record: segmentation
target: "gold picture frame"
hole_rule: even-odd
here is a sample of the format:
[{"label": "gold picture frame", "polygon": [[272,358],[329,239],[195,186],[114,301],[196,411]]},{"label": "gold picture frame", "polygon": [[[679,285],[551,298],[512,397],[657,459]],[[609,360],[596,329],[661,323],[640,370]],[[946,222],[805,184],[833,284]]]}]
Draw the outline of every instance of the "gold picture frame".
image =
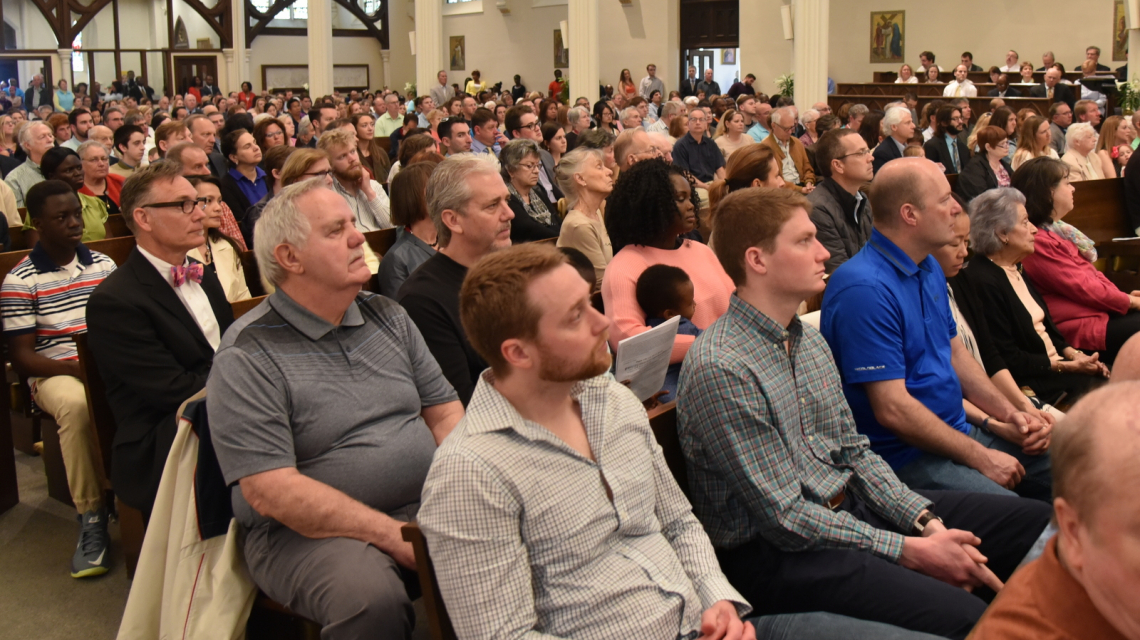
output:
[{"label": "gold picture frame", "polygon": [[450,36],[448,53],[450,62],[449,70],[454,71],[462,71],[466,69],[465,54],[465,36]]},{"label": "gold picture frame", "polygon": [[870,62],[900,64],[905,61],[905,11],[897,10],[893,11],[871,11],[870,42]]},{"label": "gold picture frame", "polygon": [[1112,60],[1115,62],[1127,62],[1129,34],[1125,14],[1125,9],[1123,0],[1116,0],[1114,4],[1114,26],[1113,37]]}]

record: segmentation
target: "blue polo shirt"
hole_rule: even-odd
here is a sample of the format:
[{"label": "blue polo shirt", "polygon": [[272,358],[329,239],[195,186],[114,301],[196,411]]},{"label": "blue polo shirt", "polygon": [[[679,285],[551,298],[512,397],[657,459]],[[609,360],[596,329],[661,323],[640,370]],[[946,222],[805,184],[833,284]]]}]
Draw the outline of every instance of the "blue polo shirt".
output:
[{"label": "blue polo shirt", "polygon": [[255,167],[256,176],[254,181],[248,180],[235,166],[229,170],[229,175],[234,178],[239,189],[248,200],[251,205],[255,204],[267,195],[268,191],[265,171],[259,167]]},{"label": "blue polo shirt", "polygon": [[904,379],[908,392],[950,426],[964,433],[969,431],[962,403],[962,390],[951,360],[951,342],[957,330],[949,305],[946,280],[942,270],[932,255],[917,264],[893,242],[875,228],[868,243],[852,258],[838,268],[831,276],[822,303],[821,332],[829,344],[843,381],[844,392],[859,430],[869,438],[872,449],[897,470],[915,460],[922,451],[902,441],[877,421],[863,385],[870,382]]}]

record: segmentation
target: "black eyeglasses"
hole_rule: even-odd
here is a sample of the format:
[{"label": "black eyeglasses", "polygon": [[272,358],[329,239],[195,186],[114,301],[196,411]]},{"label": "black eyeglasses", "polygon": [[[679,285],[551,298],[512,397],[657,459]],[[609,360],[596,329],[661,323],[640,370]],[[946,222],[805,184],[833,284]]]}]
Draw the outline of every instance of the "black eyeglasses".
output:
[{"label": "black eyeglasses", "polygon": [[208,198],[197,198],[188,200],[169,202],[144,204],[139,206],[146,208],[178,208],[182,210],[183,214],[190,215],[194,209],[200,206],[204,208]]},{"label": "black eyeglasses", "polygon": [[301,175],[305,176],[314,176],[327,177],[332,173],[330,168],[329,170],[320,171],[316,172],[306,172]]}]

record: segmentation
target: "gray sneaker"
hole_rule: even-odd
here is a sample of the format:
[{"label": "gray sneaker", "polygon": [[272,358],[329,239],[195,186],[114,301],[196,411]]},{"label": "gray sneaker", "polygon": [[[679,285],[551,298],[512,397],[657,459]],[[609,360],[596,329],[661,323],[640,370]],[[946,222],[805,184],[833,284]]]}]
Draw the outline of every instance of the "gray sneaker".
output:
[{"label": "gray sneaker", "polygon": [[90,577],[105,574],[109,569],[108,551],[110,544],[110,539],[107,528],[108,513],[105,506],[97,510],[87,512],[77,517],[81,525],[79,540],[76,550],[71,562],[71,577],[76,578]]}]

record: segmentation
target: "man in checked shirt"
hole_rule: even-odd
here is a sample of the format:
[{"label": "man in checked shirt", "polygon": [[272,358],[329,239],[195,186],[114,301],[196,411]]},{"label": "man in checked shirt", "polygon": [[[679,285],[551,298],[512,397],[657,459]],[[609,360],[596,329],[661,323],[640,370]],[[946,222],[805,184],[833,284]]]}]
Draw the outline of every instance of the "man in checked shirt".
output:
[{"label": "man in checked shirt", "polygon": [[441,591],[458,638],[496,640],[554,638],[663,640],[785,638],[839,639],[930,638],[888,626],[820,612],[741,620],[752,609],[722,574],[709,541],[668,469],[642,407],[633,394],[607,374],[611,360],[606,345],[609,321],[589,304],[590,286],[555,247],[530,243],[488,255],[470,269],[460,294],[460,316],[472,346],[492,365],[478,381],[465,418],[437,452],[425,484],[418,519],[427,539]]},{"label": "man in checked shirt", "polygon": [[1010,496],[942,491],[911,492],[857,432],[828,345],[817,330],[801,323],[795,313],[801,301],[823,291],[827,250],[816,240],[808,199],[783,189],[748,189],[730,195],[719,205],[714,225],[717,256],[738,287],[727,312],[699,337],[687,356],[678,385],[678,435],[686,457],[694,510],[708,533],[730,582],[764,614],[823,610],[952,638],[965,638],[985,609],[987,603],[1033,546],[1050,519],[1051,509],[1041,502]]}]

